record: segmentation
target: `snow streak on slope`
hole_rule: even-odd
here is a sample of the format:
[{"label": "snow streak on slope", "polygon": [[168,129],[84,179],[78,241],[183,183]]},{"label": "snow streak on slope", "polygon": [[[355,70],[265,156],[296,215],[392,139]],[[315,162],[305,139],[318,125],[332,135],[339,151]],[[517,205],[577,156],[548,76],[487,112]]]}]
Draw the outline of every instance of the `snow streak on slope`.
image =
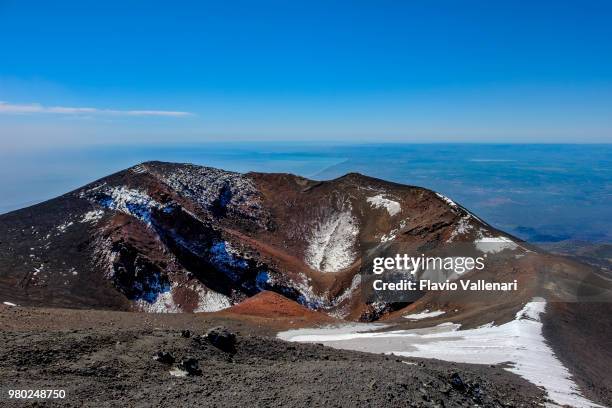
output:
[{"label": "snow streak on slope", "polygon": [[431,318],[439,316],[445,314],[445,312],[443,311],[437,310],[439,311],[432,311],[426,310],[423,312],[418,313],[402,316],[410,320],[419,320]]},{"label": "snow streak on slope", "polygon": [[355,250],[355,244],[359,230],[357,225],[357,221],[352,215],[349,209],[331,217],[330,217],[319,223],[314,227],[311,233],[306,251],[306,261],[311,267],[324,272],[335,272],[343,269],[351,265],[355,259],[356,255]]},{"label": "snow streak on slope", "polygon": [[449,205],[454,208],[456,208],[458,207],[456,203],[454,201],[447,197],[439,193],[436,193],[437,196]]},{"label": "snow streak on slope", "polygon": [[383,332],[372,332],[361,326],[359,330],[336,332],[310,330],[308,334],[297,330],[279,333],[280,338],[291,341],[323,343],[336,348],[385,353],[411,357],[433,358],[464,363],[487,364],[495,364],[510,363],[508,370],[545,389],[549,398],[557,404],[578,407],[600,407],[580,394],[568,371],[557,358],[543,337],[540,316],[544,312],[546,304],[543,300],[533,300],[517,313],[514,320],[499,326],[489,324],[475,329],[459,331],[459,324],[446,323],[427,329],[402,330]]}]

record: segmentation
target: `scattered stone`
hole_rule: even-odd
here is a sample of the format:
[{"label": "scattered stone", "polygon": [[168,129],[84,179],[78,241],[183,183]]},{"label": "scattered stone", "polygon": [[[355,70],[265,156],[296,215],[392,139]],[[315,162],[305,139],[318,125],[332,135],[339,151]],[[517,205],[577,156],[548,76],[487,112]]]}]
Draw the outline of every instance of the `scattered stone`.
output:
[{"label": "scattered stone", "polygon": [[470,385],[469,390],[471,397],[472,395],[473,400],[477,402],[481,402],[482,400],[482,392],[479,384],[477,383],[475,384]]},{"label": "scattered stone", "polygon": [[181,335],[182,337],[187,338],[191,337],[191,333],[190,330],[182,330]]},{"label": "scattered stone", "polygon": [[223,327],[216,327],[207,331],[205,337],[212,345],[225,352],[231,353],[235,353],[236,335]]},{"label": "scattered stone", "polygon": [[181,360],[181,362],[176,366],[177,370],[182,371],[189,376],[198,376],[202,375],[202,371],[199,367],[199,364],[197,359],[190,357]]},{"label": "scattered stone", "polygon": [[438,399],[433,407],[441,408],[445,408],[445,405],[444,400],[440,399]]},{"label": "scattered stone", "polygon": [[174,363],[175,359],[169,352],[159,351],[153,356],[153,360],[157,361],[164,364],[170,364]]},{"label": "scattered stone", "polygon": [[454,372],[451,376],[450,379],[451,385],[456,389],[463,392],[466,388],[464,383],[458,373]]}]

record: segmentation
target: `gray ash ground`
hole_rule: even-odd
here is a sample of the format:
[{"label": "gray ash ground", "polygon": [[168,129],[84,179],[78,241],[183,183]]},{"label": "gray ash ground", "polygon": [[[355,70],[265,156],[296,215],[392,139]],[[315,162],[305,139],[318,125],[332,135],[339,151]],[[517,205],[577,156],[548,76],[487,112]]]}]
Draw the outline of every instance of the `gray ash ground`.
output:
[{"label": "gray ash ground", "polygon": [[[241,406],[399,407],[458,407],[462,406],[509,407],[525,407],[540,406],[544,401],[543,392],[533,385],[499,367],[456,364],[431,360],[401,359],[395,357],[337,350],[313,344],[287,343],[261,333],[248,335],[244,323],[220,320],[187,319],[185,315],[169,326],[154,318],[151,324],[128,328],[131,319],[138,319],[137,313],[114,314],[129,320],[108,322],[92,327],[34,330],[32,326],[16,327],[6,323],[0,333],[0,381],[3,393],[0,406],[24,406],[25,402],[6,399],[8,388],[24,389],[41,388],[66,389],[66,399],[60,403],[70,406],[198,406],[215,407]],[[225,352],[212,345],[205,335],[210,328],[222,323],[237,334],[234,352]],[[178,377],[169,374],[179,363],[192,364],[187,359],[196,359],[201,375]],[[159,351],[169,353],[174,359],[174,363],[159,361],[153,358]],[[181,332],[189,328],[189,336]]]}]

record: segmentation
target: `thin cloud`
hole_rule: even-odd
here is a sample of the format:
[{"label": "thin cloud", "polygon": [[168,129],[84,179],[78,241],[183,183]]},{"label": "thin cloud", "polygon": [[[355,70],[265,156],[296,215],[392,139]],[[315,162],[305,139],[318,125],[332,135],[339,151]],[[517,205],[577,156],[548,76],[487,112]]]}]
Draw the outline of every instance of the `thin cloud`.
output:
[{"label": "thin cloud", "polygon": [[110,115],[133,116],[154,116],[177,117],[192,116],[191,112],[158,110],[126,110],[104,109],[85,107],[46,106],[39,104],[11,104],[7,102],[0,101],[0,114],[52,114],[75,115],[91,114]]}]

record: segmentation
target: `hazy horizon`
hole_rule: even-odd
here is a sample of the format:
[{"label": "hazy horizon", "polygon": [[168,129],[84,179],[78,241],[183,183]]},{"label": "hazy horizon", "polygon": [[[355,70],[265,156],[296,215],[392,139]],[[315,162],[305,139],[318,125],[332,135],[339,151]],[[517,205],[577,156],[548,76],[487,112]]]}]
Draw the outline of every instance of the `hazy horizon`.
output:
[{"label": "hazy horizon", "polygon": [[514,144],[398,144],[236,143],[208,143],[210,144],[118,146],[64,149],[0,155],[0,213],[28,206],[73,190],[97,179],[145,161],[154,160],[190,163],[241,172],[253,171],[290,173],[321,180],[336,178],[350,172],[358,172],[385,180],[424,187],[443,193],[465,206],[496,227],[526,239],[541,241],[556,241],[570,239],[594,242],[611,242],[612,208],[609,203],[612,192],[612,145]]}]

